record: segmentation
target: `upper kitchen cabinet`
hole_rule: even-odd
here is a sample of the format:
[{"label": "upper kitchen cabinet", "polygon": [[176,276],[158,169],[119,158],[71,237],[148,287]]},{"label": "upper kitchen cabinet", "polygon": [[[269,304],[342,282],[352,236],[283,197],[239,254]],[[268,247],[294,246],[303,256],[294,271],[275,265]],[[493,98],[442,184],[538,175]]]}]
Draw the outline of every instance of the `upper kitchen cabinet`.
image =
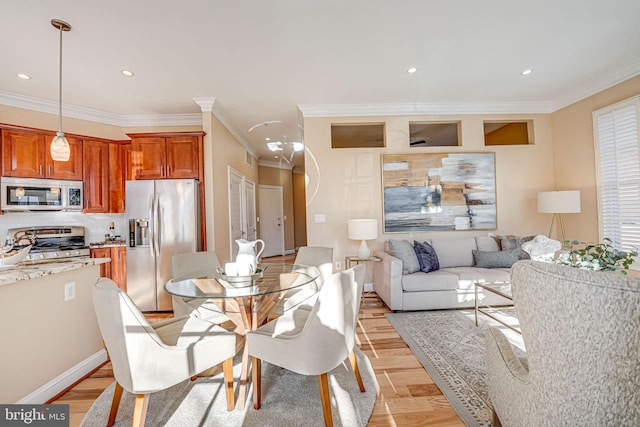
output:
[{"label": "upper kitchen cabinet", "polygon": [[53,161],[49,153],[49,145],[56,133],[26,128],[8,127],[2,126],[2,152],[3,156],[2,167],[2,176],[7,176],[31,178],[44,178],[74,180],[82,180],[82,167],[83,163],[82,148],[82,139],[67,136],[71,150],[70,160],[66,162]]},{"label": "upper kitchen cabinet", "polygon": [[109,212],[110,195],[109,188],[109,142],[90,139],[84,139],[83,148],[84,164],[83,168],[84,188],[84,200],[85,206],[83,212],[88,213],[104,213]]},{"label": "upper kitchen cabinet", "polygon": [[202,139],[205,132],[177,132],[175,133],[158,133],[128,134],[132,141],[131,158],[131,169],[133,179],[143,179],[190,178],[201,179],[202,155]]},{"label": "upper kitchen cabinet", "polygon": [[125,212],[125,186],[126,180],[131,179],[130,174],[130,169],[128,166],[130,163],[131,143],[128,141],[115,141],[109,143],[109,165],[110,171],[108,180],[109,184],[109,213],[120,213]]}]

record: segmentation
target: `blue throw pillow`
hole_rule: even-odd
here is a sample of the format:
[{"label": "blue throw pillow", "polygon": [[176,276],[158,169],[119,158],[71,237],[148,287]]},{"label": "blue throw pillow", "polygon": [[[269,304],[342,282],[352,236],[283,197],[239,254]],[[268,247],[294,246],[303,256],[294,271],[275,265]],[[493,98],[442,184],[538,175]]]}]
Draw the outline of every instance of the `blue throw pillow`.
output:
[{"label": "blue throw pillow", "polygon": [[429,244],[425,242],[421,243],[414,240],[414,249],[417,256],[420,267],[420,270],[426,273],[433,271],[439,270],[439,261],[436,253],[433,247]]}]

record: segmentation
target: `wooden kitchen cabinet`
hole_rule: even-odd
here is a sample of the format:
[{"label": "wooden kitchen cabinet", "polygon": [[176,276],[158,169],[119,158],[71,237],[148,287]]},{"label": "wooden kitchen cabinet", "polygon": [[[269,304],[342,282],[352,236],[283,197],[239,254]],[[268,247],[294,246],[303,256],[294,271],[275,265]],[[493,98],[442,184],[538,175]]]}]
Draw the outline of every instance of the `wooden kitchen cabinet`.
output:
[{"label": "wooden kitchen cabinet", "polygon": [[125,206],[126,180],[130,179],[129,164],[129,158],[131,150],[131,143],[128,141],[109,142],[109,167],[111,171],[109,175],[109,213],[121,213],[125,212]]},{"label": "wooden kitchen cabinet", "polygon": [[49,147],[55,133],[25,128],[16,128],[10,127],[2,129],[2,176],[7,176],[31,178],[41,178],[75,180],[82,180],[82,140],[78,138],[67,136],[71,150],[70,160],[66,162],[59,162],[51,159]]},{"label": "wooden kitchen cabinet", "polygon": [[100,273],[101,277],[107,277],[114,281],[118,286],[120,288],[126,291],[126,246],[115,246],[113,247],[108,247],[90,248],[90,258],[111,258],[111,262],[100,264]]},{"label": "wooden kitchen cabinet", "polygon": [[83,144],[83,155],[84,159],[83,166],[84,194],[84,213],[104,213],[109,212],[109,142],[89,139],[84,139]]},{"label": "wooden kitchen cabinet", "polygon": [[128,134],[132,141],[131,164],[133,179],[169,179],[188,178],[201,179],[200,175],[202,159],[202,138],[205,132],[186,132],[184,133],[160,133]]}]

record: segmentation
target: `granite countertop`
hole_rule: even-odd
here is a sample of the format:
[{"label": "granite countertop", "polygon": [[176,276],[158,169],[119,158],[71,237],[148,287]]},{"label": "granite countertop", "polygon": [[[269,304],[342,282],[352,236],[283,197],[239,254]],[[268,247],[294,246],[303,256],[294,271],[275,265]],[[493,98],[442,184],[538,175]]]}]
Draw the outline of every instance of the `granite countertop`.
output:
[{"label": "granite countertop", "polygon": [[68,258],[70,259],[35,261],[25,261],[15,265],[0,267],[0,285],[3,285],[59,273],[110,262],[110,258]]}]

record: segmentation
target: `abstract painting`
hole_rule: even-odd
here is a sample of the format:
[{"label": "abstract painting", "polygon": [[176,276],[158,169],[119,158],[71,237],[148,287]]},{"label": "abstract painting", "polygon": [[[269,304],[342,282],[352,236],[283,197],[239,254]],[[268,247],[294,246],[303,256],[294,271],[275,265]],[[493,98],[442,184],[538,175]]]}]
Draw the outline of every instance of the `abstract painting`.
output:
[{"label": "abstract painting", "polygon": [[430,153],[408,154],[382,154],[382,171],[384,232],[439,231],[444,230],[472,230],[495,229],[497,225],[496,214],[495,159],[494,153]]}]

